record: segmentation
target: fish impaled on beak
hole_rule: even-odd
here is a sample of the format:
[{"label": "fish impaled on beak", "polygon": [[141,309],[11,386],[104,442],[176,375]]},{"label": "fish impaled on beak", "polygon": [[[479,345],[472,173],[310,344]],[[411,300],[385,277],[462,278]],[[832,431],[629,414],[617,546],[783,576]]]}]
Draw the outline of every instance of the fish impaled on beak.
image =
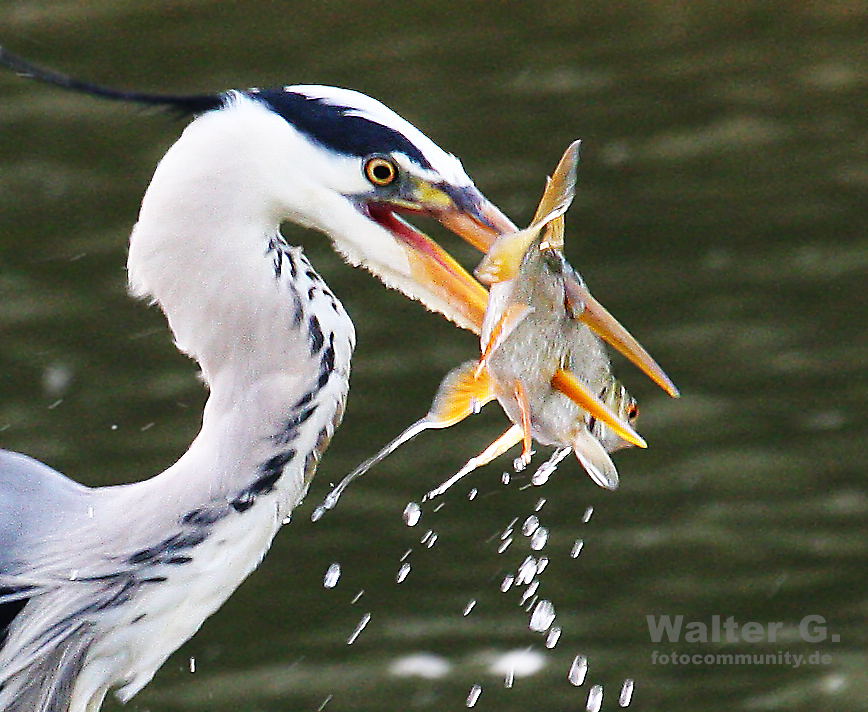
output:
[{"label": "fish impaled on beak", "polygon": [[639,406],[614,376],[603,340],[608,341],[673,396],[679,393],[660,367],[616,319],[593,298],[580,274],[568,263],[563,253],[566,212],[574,197],[579,142],[570,145],[548,183],[530,227],[509,231],[506,218],[489,221],[472,211],[442,210],[437,218],[486,252],[475,273],[480,282],[489,286],[481,321],[473,324],[480,337],[480,360],[465,362],[448,373],[441,383],[428,413],[343,480],[322,506],[331,508],[347,484],[424,430],[448,428],[475,413],[488,402],[497,400],[513,424],[495,441],[426,497],[438,496],[464,476],[521,443],[523,451],[514,463],[518,470],[530,463],[534,443],[556,447],[555,465],[570,449],[597,485],[616,490],[620,478],[609,454],[627,446],[648,447],[634,428]]}]

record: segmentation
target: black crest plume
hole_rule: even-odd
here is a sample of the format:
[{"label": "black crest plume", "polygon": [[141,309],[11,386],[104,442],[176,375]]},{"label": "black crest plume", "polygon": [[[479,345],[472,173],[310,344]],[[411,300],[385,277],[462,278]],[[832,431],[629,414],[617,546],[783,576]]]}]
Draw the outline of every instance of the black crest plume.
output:
[{"label": "black crest plume", "polygon": [[20,57],[8,52],[4,47],[0,46],[0,66],[4,66],[20,75],[72,91],[117,101],[134,103],[162,108],[183,115],[193,115],[219,108],[224,104],[224,95],[164,95],[122,90],[101,86],[73,78],[56,71],[38,66]]}]

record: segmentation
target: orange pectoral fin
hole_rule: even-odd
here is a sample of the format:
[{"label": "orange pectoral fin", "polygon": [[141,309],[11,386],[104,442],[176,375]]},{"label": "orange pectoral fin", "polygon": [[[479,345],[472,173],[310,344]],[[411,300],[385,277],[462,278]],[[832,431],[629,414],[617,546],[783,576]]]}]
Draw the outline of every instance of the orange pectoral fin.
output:
[{"label": "orange pectoral fin", "polygon": [[431,423],[431,427],[440,428],[450,427],[478,411],[495,397],[493,380],[489,372],[485,369],[476,375],[478,364],[473,361],[468,361],[455,368],[443,379],[435,397],[426,420]]},{"label": "orange pectoral fin", "polygon": [[596,418],[609,425],[624,439],[641,448],[646,448],[647,444],[641,436],[637,434],[629,424],[619,418],[617,414],[604,403],[576,376],[569,370],[562,369],[557,372],[552,382],[553,386],[569,397],[578,405],[587,411]]}]

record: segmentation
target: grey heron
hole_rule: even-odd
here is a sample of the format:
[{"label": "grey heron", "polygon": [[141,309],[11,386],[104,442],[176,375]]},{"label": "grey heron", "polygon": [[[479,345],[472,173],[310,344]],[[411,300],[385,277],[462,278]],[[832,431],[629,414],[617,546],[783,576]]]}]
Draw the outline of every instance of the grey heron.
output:
[{"label": "grey heron", "polygon": [[[299,248],[287,244],[279,229],[285,220],[325,233],[349,264],[366,268],[388,285],[479,334],[488,305],[488,293],[446,251],[401,216],[419,214],[432,217],[482,251],[515,225],[477,190],[458,160],[378,100],[348,89],[310,84],[230,91],[214,95],[172,96],[115,90],[80,81],[34,65],[0,48],[0,65],[54,85],[106,98],[160,106],[193,118],[159,163],[145,194],[129,241],[128,266],[130,292],[161,307],[179,349],[197,361],[209,392],[199,434],[179,460],[159,474],[134,484],[89,488],[24,455],[0,450],[0,712],[96,712],[111,688],[126,702],[147,684],[168,656],[200,628],[262,560],[279,528],[303,498],[320,459],[342,417],[355,338],[353,324],[342,305]],[[617,324],[603,309],[592,325],[606,339],[617,335]]]},{"label": "grey heron", "polygon": [[18,712],[97,712],[110,688],[125,702],[142,689],[172,652],[193,635],[261,561],[282,523],[303,498],[322,454],[342,417],[355,338],[353,325],[343,306],[300,250],[284,241],[279,224],[288,220],[325,233],[350,264],[365,267],[386,283],[469,329],[481,322],[488,294],[443,249],[401,217],[401,213],[430,215],[479,247],[514,226],[474,185],[459,162],[399,115],[371,97],[346,89],[309,85],[230,91],[214,96],[167,96],[118,91],[82,82],[32,64],[0,49],[0,65],[49,83],[103,97],[162,106],[194,117],[155,169],[130,239],[128,269],[131,294],[155,302],[164,312],[178,348],[198,362],[209,393],[199,434],[177,462],[150,479],[118,486],[89,488],[22,454],[0,451],[0,711]]}]

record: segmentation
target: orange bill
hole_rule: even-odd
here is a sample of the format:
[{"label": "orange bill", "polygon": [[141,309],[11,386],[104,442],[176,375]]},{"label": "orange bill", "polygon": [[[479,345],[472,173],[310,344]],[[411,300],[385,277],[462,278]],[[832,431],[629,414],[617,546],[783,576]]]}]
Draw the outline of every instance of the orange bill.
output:
[{"label": "orange bill", "polygon": [[565,284],[567,300],[574,312],[600,336],[638,367],[670,395],[677,398],[680,394],[674,384],[651,356],[637,341],[591,294],[585,285],[570,275],[566,275]]},{"label": "orange bill", "polygon": [[625,422],[593,393],[584,382],[568,370],[562,369],[557,372],[552,382],[553,386],[569,397],[578,405],[587,411],[596,418],[610,426],[623,439],[641,448],[646,448],[647,444],[643,438],[635,432],[631,426]]}]

